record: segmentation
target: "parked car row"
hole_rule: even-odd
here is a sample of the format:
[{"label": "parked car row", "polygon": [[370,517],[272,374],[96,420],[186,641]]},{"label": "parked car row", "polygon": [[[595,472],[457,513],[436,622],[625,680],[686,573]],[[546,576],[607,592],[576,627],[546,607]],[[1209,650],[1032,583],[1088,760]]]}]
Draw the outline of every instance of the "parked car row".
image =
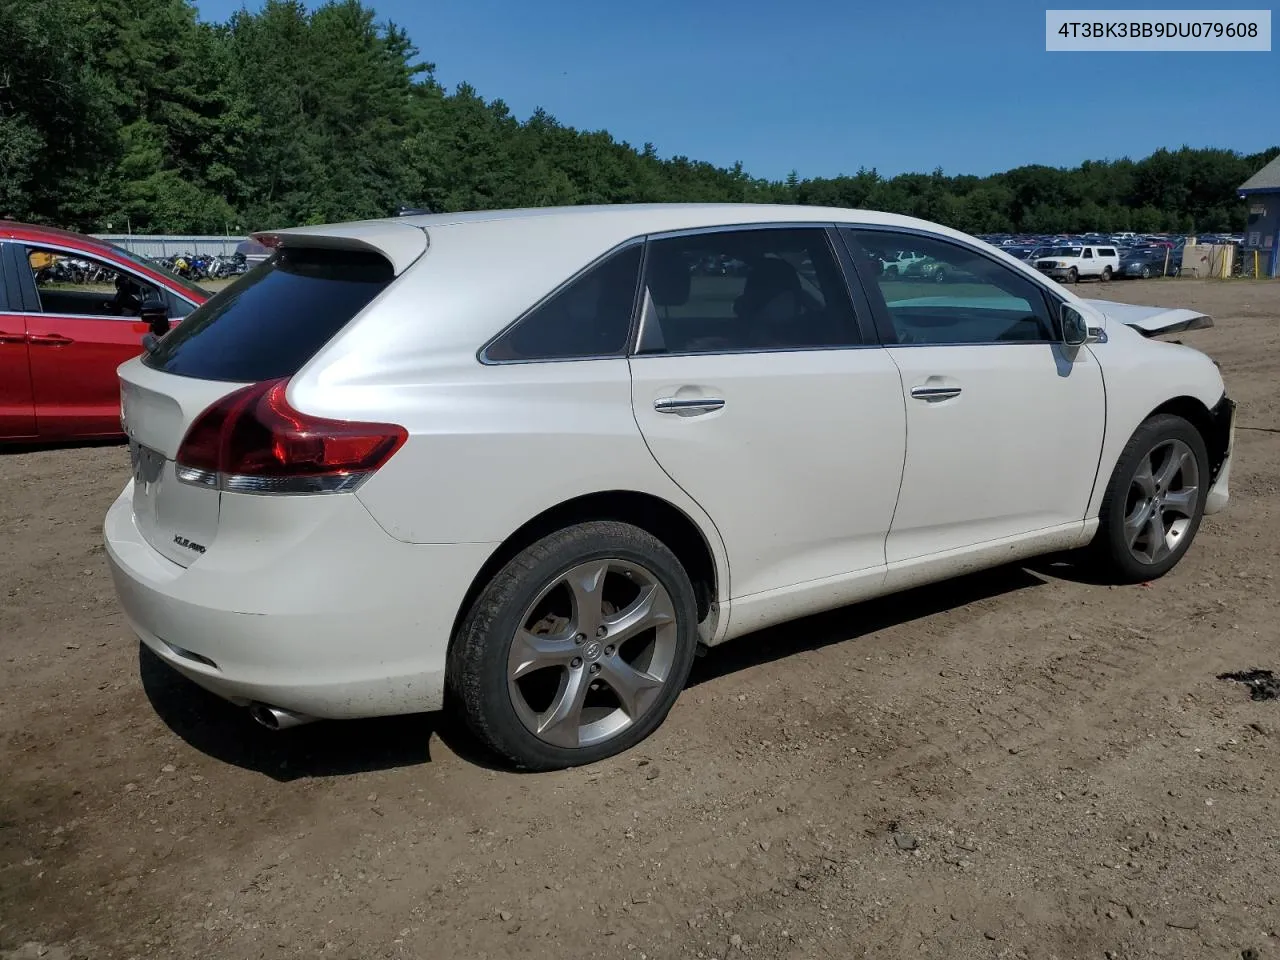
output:
[{"label": "parked car row", "polygon": [[1085,277],[1105,280],[1125,278],[1175,277],[1179,275],[1186,238],[1178,236],[1137,235],[1130,233],[1120,233],[1110,236],[1092,234],[1073,237],[1025,237],[987,236],[982,239],[1010,255],[1031,263],[1057,279],[1072,283]]},{"label": "parked car row", "polygon": [[[1122,233],[1109,237],[1096,234],[1077,236],[1031,237],[991,236],[979,238],[1015,258],[1027,262],[1046,275],[1063,282],[1074,283],[1082,279],[1110,280],[1114,279],[1179,276],[1185,237],[1147,236]],[[918,250],[885,250],[879,259],[879,270],[889,278],[923,280],[941,283],[966,279],[953,270],[933,262]]]}]

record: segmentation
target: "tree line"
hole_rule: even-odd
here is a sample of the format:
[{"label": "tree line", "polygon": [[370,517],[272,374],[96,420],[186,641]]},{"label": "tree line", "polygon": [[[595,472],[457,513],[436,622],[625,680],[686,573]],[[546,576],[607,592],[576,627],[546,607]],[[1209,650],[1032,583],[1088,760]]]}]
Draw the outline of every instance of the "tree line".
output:
[{"label": "tree line", "polygon": [[1162,149],[1141,160],[1089,161],[1072,170],[1030,165],[984,177],[944,174],[942,170],[886,177],[865,168],[846,176],[772,181],[683,156],[661,157],[652,143],[636,148],[606,132],[574,129],[541,109],[521,121],[501,99],[488,100],[466,83],[446,91],[403,30],[357,0],[334,0],[310,12],[299,0],[268,0],[258,12],[240,11],[224,23],[202,22],[190,0],[8,0],[0,5],[0,215],[89,231],[219,233],[389,215],[404,205],[443,211],[535,205],[664,201],[784,202],[870,208],[919,216],[971,232],[1148,231],[1220,231],[1241,229],[1246,215],[1234,189],[1280,151],[1277,147],[1250,156],[1226,149]]}]

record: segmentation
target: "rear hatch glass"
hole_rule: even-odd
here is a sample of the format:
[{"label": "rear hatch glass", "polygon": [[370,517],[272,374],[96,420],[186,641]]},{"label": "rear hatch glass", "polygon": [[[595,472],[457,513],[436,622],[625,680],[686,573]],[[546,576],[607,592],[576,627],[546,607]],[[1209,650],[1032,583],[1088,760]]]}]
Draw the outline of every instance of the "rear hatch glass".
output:
[{"label": "rear hatch glass", "polygon": [[159,342],[154,352],[120,367],[122,412],[134,471],[133,506],[135,521],[146,542],[167,558],[185,567],[196,560],[213,544],[221,519],[219,490],[178,480],[174,461],[189,427],[209,405],[244,384],[294,375],[395,278],[389,261],[371,252],[334,249],[283,249],[185,318]]},{"label": "rear hatch glass", "polygon": [[185,318],[143,361],[150,368],[184,377],[245,383],[292,376],[395,278],[391,263],[376,253],[356,250],[286,247]]}]

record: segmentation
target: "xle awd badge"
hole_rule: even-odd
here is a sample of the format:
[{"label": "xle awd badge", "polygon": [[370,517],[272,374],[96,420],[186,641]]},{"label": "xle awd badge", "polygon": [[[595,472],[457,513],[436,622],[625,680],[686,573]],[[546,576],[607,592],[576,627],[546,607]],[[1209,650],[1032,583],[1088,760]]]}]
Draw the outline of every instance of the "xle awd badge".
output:
[{"label": "xle awd badge", "polygon": [[191,550],[202,555],[206,551],[206,547],[187,538],[176,534],[173,538],[173,542],[180,547]]}]

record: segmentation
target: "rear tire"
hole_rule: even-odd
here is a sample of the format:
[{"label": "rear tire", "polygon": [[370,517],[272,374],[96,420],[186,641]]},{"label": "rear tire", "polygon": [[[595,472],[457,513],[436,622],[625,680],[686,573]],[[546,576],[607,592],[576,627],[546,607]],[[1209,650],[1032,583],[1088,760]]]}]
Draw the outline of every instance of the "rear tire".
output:
[{"label": "rear tire", "polygon": [[1109,481],[1101,506],[1099,528],[1092,547],[1097,561],[1109,580],[1120,583],[1146,582],[1163,576],[1182,559],[1198,531],[1210,482],[1208,458],[1203,438],[1193,425],[1179,416],[1161,414],[1144,421],[1126,444]]},{"label": "rear tire", "polygon": [[1141,276],[1144,279],[1149,279],[1151,276],[1151,270],[1149,266],[1143,266]]},{"label": "rear tire", "polygon": [[1105,282],[1109,282],[1112,278],[1113,274],[1112,270],[1109,266],[1105,266],[1103,271],[1101,279]]},{"label": "rear tire", "polygon": [[615,521],[593,521],[571,526],[542,538],[509,561],[483,589],[468,612],[450,649],[447,681],[472,732],[492,750],[519,768],[550,771],[593,762],[623,751],[640,742],[662,723],[686,682],[697,644],[697,607],[690,579],[675,555],[656,537],[637,527]]}]

